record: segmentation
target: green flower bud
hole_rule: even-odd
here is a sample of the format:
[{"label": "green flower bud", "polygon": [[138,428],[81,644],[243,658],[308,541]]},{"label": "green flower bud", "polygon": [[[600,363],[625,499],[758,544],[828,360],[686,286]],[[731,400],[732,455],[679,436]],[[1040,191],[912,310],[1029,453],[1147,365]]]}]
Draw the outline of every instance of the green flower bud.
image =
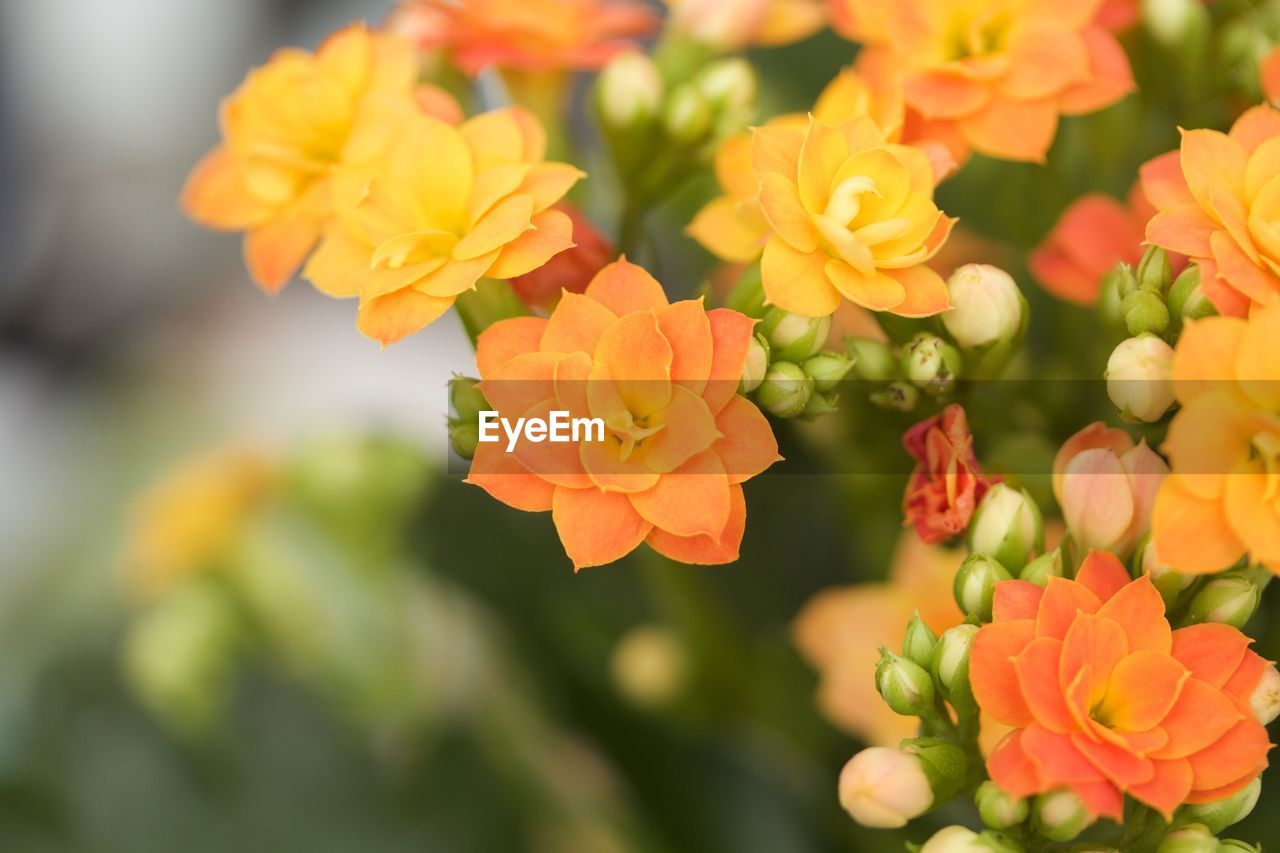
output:
[{"label": "green flower bud", "polygon": [[1060,548],[1054,550],[1041,555],[1030,562],[1019,572],[1019,578],[1036,584],[1042,587],[1047,586],[1049,577],[1064,577],[1064,569]]},{"label": "green flower bud", "polygon": [[992,617],[992,607],[996,584],[1013,578],[1010,572],[993,557],[975,552],[967,557],[956,574],[953,586],[953,593],[962,612],[969,617],[974,617],[983,622],[989,622]]},{"label": "green flower bud", "polygon": [[919,716],[931,714],[934,710],[935,687],[930,674],[922,667],[908,658],[896,655],[882,647],[880,652],[881,656],[876,668],[876,685],[879,693],[894,712],[906,716]]},{"label": "green flower bud", "polygon": [[906,413],[914,410],[918,404],[920,397],[920,390],[908,382],[892,382],[884,388],[876,391],[869,395],[870,401],[879,408]]},{"label": "green flower bud", "polygon": [[901,369],[906,378],[932,396],[943,396],[951,391],[962,369],[962,360],[958,350],[954,346],[937,336],[926,332],[918,333],[904,349],[901,358]]},{"label": "green flower bud", "polygon": [[918,853],[986,853],[1024,853],[1024,848],[1015,840],[1000,833],[990,832],[977,833],[962,825],[953,825],[944,828],[936,833],[918,849]]},{"label": "green flower bud", "polygon": [[754,115],[758,88],[757,76],[752,65],[740,57],[717,60],[704,67],[694,80],[694,84],[709,103],[715,116],[715,128],[718,135],[727,136],[738,132],[744,128]]},{"label": "green flower bud", "polygon": [[1126,263],[1120,263],[1103,277],[1103,289],[1112,289],[1117,300],[1121,301],[1139,288],[1138,279],[1132,267]]},{"label": "green flower bud", "polygon": [[456,419],[473,422],[477,421],[480,412],[492,408],[478,387],[478,380],[455,374],[449,383],[449,392],[450,404]]},{"label": "green flower bud", "polygon": [[450,421],[448,428],[448,436],[451,448],[460,458],[469,460],[474,457],[479,441],[479,422]]},{"label": "green flower bud", "polygon": [[1165,250],[1152,244],[1146,250],[1136,269],[1136,277],[1139,288],[1157,294],[1164,294],[1172,284],[1172,270],[1168,254]]},{"label": "green flower bud", "polygon": [[1124,340],[1115,349],[1109,358],[1105,374],[1108,395],[1123,417],[1150,423],[1160,420],[1174,403],[1172,375],[1173,349],[1165,341],[1153,335],[1146,334]]},{"label": "green flower bud", "polygon": [[854,375],[860,379],[870,381],[889,381],[901,377],[898,359],[887,345],[877,340],[866,338],[853,337],[846,340],[846,351],[854,361]]},{"label": "green flower bud", "polygon": [[901,750],[920,759],[933,793],[933,805],[939,805],[952,799],[963,789],[967,781],[968,761],[962,749],[950,741],[933,737],[921,737],[902,741]]},{"label": "green flower bud", "polygon": [[1258,801],[1261,791],[1261,777],[1253,780],[1248,786],[1226,799],[1211,803],[1184,806],[1178,813],[1177,818],[1178,822],[1200,824],[1213,834],[1219,833],[1242,820],[1252,812]]},{"label": "green flower bud", "polygon": [[1038,832],[1053,841],[1063,842],[1072,840],[1093,822],[1085,805],[1077,795],[1068,788],[1037,796],[1032,807],[1033,824]]},{"label": "green flower bud", "polygon": [[931,670],[940,693],[960,714],[976,710],[969,682],[969,658],[971,645],[979,630],[977,625],[963,623],[947,630],[940,637],[936,645],[931,663]]},{"label": "green flower bud", "polygon": [[805,374],[814,380],[815,388],[819,393],[825,393],[834,390],[854,366],[853,360],[841,354],[830,352],[823,352],[806,360],[802,366]]},{"label": "green flower bud", "polygon": [[1044,537],[1044,526],[1039,508],[1026,490],[1017,491],[1002,483],[993,486],[984,497],[974,514],[968,532],[968,542],[971,553],[991,556],[1010,571],[1018,571],[1043,549]]},{"label": "green flower bud", "polygon": [[1185,61],[1195,61],[1202,54],[1212,26],[1210,15],[1201,0],[1142,0],[1142,21],[1148,32],[1158,44],[1183,57]]},{"label": "green flower bud", "polygon": [[975,796],[975,802],[984,823],[994,829],[1006,829],[1022,822],[1029,816],[1030,804],[1025,798],[1015,797],[997,785],[992,781],[988,780],[978,787]]},{"label": "green flower bud", "polygon": [[757,334],[751,340],[744,366],[739,388],[740,392],[744,394],[750,394],[757,390],[763,382],[769,366],[770,355],[768,342],[764,338]]},{"label": "green flower bud", "polygon": [[1187,319],[1200,319],[1218,314],[1216,308],[1203,292],[1201,267],[1196,262],[1187,266],[1171,287],[1167,301],[1169,310],[1173,315]]},{"label": "green flower bud", "polygon": [[1167,610],[1172,610],[1181,596],[1195,581],[1195,576],[1173,571],[1158,559],[1152,539],[1149,534],[1138,543],[1134,559],[1138,572],[1149,576],[1154,586],[1164,600]]},{"label": "green flower bud", "polygon": [[903,655],[922,667],[931,667],[933,654],[938,640],[937,636],[924,621],[916,610],[908,624],[903,643]]},{"label": "green flower bud", "polygon": [[814,318],[788,312],[775,307],[767,310],[758,330],[769,342],[773,358],[779,361],[800,363],[822,351],[830,332],[831,316]]},{"label": "green flower bud", "polygon": [[1220,623],[1242,629],[1255,612],[1260,601],[1261,591],[1259,585],[1246,575],[1232,571],[1211,580],[1194,595],[1186,618],[1190,624],[1207,623]]},{"label": "green flower bud", "polygon": [[663,125],[670,138],[679,144],[690,145],[705,139],[711,129],[713,117],[711,106],[705,97],[695,86],[686,83],[676,88],[671,94],[666,104],[663,114]]},{"label": "green flower bud", "polygon": [[1219,842],[1218,853],[1262,853],[1262,847],[1259,845],[1253,845],[1241,840],[1235,839],[1226,839]]},{"label": "green flower bud", "polygon": [[815,392],[810,398],[801,416],[809,421],[824,415],[838,411],[838,393],[823,394]]},{"label": "green flower bud", "polygon": [[639,51],[626,51],[613,58],[600,73],[597,84],[596,95],[597,109],[605,126],[617,130],[630,130],[642,127],[653,121],[661,108],[664,94],[664,85],[659,71],[648,55]]},{"label": "green flower bud", "polygon": [[762,409],[778,418],[792,418],[803,414],[813,393],[813,381],[807,377],[799,366],[791,362],[781,361],[771,365],[756,393],[756,400]]},{"label": "green flower bud", "polygon": [[1157,853],[1215,853],[1220,849],[1218,840],[1208,828],[1200,824],[1191,824],[1176,829],[1167,836],[1157,849]]},{"label": "green flower bud", "polygon": [[1144,288],[1132,293],[1122,301],[1121,307],[1126,329],[1131,336],[1146,334],[1162,335],[1168,328],[1170,321],[1170,311],[1158,292]]},{"label": "green flower bud", "polygon": [[1109,336],[1123,337],[1125,326],[1121,306],[1123,298],[1137,289],[1137,280],[1128,264],[1120,263],[1102,278],[1097,305],[1097,310]]}]

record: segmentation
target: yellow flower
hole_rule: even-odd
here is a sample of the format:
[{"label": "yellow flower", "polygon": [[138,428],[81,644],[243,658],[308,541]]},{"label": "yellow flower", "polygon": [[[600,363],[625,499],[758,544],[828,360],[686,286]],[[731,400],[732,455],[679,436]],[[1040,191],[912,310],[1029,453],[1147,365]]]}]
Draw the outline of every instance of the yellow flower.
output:
[{"label": "yellow flower", "polygon": [[358,324],[362,333],[386,345],[421,329],[445,312],[462,292],[473,289],[481,277],[506,279],[528,273],[573,244],[571,219],[553,206],[584,175],[568,164],[544,161],[546,142],[544,129],[532,115],[517,107],[479,115],[456,127],[423,113],[404,117],[379,154],[343,169],[335,180],[335,218],[304,273],[323,292],[336,297],[360,297]]},{"label": "yellow flower", "polygon": [[330,187],[333,171],[358,147],[353,130],[377,121],[373,118],[415,109],[413,96],[418,67],[411,44],[356,23],[332,35],[314,55],[294,48],[277,52],[264,67],[255,70],[222,106],[220,118],[223,141],[195,167],[183,192],[182,205],[188,216],[202,225],[222,231],[245,231],[244,250],[249,273],[263,289],[273,292],[285,286],[314,247],[331,210]]},{"label": "yellow flower", "polygon": [[130,588],[146,598],[154,598],[176,582],[208,567],[230,543],[250,510],[261,500],[274,476],[270,463],[257,453],[240,448],[223,448],[184,462],[146,489],[137,499],[133,509],[132,533],[125,549],[125,571]]},{"label": "yellow flower", "polygon": [[933,316],[948,308],[948,290],[942,277],[925,265],[945,241],[955,221],[942,213],[932,201],[936,175],[927,155],[919,149],[888,141],[885,131],[868,117],[856,117],[833,125],[813,116],[803,132],[791,127],[766,127],[756,130],[751,147],[752,166],[759,181],[759,203],[770,228],[760,267],[767,301],[786,310],[810,316],[831,315],[845,298],[867,309],[911,317]]}]

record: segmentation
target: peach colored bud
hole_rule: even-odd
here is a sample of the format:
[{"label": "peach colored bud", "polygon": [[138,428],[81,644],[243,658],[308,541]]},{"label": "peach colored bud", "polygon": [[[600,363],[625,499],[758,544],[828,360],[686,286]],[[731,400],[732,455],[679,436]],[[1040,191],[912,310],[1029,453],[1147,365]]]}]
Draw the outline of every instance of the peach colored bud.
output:
[{"label": "peach colored bud", "polygon": [[957,269],[948,281],[952,307],[941,315],[943,324],[950,335],[962,348],[975,348],[1003,340],[1011,340],[1021,333],[1025,316],[1024,300],[1016,282],[1008,273],[994,266],[979,264],[970,264]]},{"label": "peach colored bud", "polygon": [[1122,341],[1109,357],[1105,375],[1109,397],[1120,412],[1126,417],[1146,422],[1154,422],[1163,417],[1174,401],[1172,378],[1173,349],[1163,340],[1153,335],[1145,334]]},{"label": "peach colored bud", "polygon": [[669,26],[675,31],[692,39],[726,51],[737,50],[747,45],[763,24],[768,10],[769,0],[667,0],[671,8]]},{"label": "peach colored bud", "polygon": [[1156,492],[1169,470],[1164,460],[1143,442],[1134,447],[1122,431],[1104,429],[1100,423],[1084,429],[1066,443],[1055,461],[1054,490],[1069,529],[1082,549],[1106,550],[1125,555],[1134,549],[1139,539],[1150,527]]},{"label": "peach colored bud", "polygon": [[933,792],[920,758],[897,749],[873,746],[858,753],[843,768],[839,781],[839,798],[842,806],[859,824],[874,828],[894,828],[906,825],[907,821],[925,812],[933,803]]}]

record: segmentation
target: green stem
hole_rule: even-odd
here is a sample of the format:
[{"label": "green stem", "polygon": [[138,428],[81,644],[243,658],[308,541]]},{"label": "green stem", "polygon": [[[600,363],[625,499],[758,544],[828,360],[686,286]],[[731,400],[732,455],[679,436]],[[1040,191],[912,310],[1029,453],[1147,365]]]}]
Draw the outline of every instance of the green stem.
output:
[{"label": "green stem", "polygon": [[484,279],[479,282],[475,290],[465,292],[459,296],[455,304],[460,318],[473,346],[481,333],[497,321],[526,315],[530,313],[508,282],[504,281]]}]

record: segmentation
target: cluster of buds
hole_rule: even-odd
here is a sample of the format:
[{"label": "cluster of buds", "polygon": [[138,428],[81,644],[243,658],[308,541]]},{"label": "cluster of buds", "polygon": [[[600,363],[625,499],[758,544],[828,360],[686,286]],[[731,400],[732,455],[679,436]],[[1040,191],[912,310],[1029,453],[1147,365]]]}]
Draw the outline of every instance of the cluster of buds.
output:
[{"label": "cluster of buds", "polygon": [[449,383],[449,394],[451,413],[447,422],[450,446],[457,455],[464,459],[470,459],[474,456],[479,439],[479,416],[480,412],[491,408],[479,388],[477,380],[456,374]]},{"label": "cluster of buds", "polygon": [[763,410],[779,418],[813,418],[836,410],[838,399],[838,386],[854,367],[855,359],[848,354],[824,349],[831,329],[831,317],[812,318],[774,308],[765,310],[747,359],[741,386],[742,393],[751,395]]}]

